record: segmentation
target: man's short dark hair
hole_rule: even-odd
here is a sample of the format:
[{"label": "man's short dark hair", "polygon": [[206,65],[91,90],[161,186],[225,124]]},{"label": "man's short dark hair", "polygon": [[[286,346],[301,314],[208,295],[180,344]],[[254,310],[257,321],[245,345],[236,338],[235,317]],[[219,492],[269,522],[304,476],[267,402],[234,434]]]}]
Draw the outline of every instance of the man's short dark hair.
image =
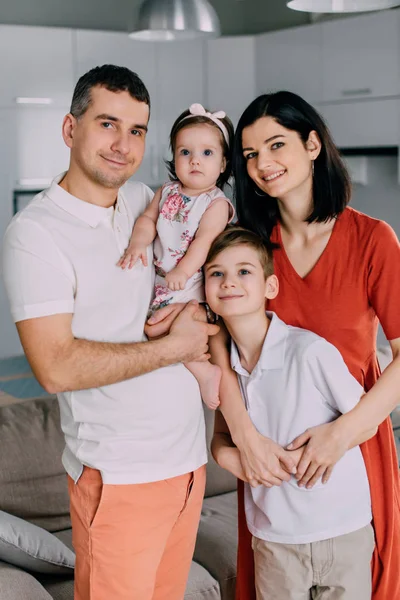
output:
[{"label": "man's short dark hair", "polygon": [[150,99],[148,91],[145,85],[137,74],[127,68],[109,64],[106,64],[92,69],[80,77],[75,87],[70,109],[70,113],[78,120],[87,110],[91,102],[91,90],[95,87],[103,87],[112,92],[116,92],[127,91],[133,99],[146,104],[150,107]]}]

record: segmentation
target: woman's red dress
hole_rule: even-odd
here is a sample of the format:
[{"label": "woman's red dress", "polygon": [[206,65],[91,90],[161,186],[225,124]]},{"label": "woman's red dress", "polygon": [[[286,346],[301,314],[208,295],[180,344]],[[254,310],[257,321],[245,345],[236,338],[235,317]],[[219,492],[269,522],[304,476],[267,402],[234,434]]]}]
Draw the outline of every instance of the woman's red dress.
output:
[{"label": "woman's red dress", "polygon": [[[274,263],[280,286],[278,297],[268,303],[268,309],[276,312],[280,318],[290,325],[308,329],[325,338],[339,349],[350,371],[367,391],[373,386],[380,374],[376,353],[376,338],[379,320],[389,341],[400,337],[400,246],[394,231],[385,223],[347,207],[337,219],[327,246],[313,269],[303,279],[296,273],[283,248],[278,224],[275,228],[271,239],[281,246],[275,253]],[[400,600],[400,492],[398,463],[391,423],[389,418],[380,425],[377,435],[361,446],[366,465],[371,489],[373,518],[376,540],[376,548],[372,562],[373,580],[373,600]],[[251,537],[246,525],[243,508],[243,487],[239,484],[239,548],[238,557],[237,600],[255,600],[253,556],[250,543]]]}]

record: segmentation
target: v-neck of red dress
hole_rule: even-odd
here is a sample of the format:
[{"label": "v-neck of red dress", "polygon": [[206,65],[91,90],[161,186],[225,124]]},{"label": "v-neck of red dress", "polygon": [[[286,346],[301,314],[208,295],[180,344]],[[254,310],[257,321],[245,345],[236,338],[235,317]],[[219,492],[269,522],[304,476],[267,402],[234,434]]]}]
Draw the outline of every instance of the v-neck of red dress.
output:
[{"label": "v-neck of red dress", "polygon": [[340,224],[343,213],[336,218],[336,219],[327,243],[316,262],[307,274],[302,277],[295,269],[287,254],[283,243],[281,231],[281,225],[278,221],[275,229],[275,233],[276,241],[279,245],[282,260],[286,263],[287,269],[285,269],[285,274],[288,279],[290,274],[296,280],[301,283],[301,282],[308,283],[311,278],[318,277],[318,271],[324,267],[324,263],[328,260],[334,246],[335,246],[338,235],[338,229],[340,229]]}]

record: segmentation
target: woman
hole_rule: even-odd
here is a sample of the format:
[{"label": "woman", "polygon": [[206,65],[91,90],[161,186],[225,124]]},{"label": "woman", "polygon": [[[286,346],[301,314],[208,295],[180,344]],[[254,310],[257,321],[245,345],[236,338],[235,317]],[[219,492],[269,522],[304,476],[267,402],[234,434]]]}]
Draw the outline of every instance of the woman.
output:
[{"label": "woman", "polygon": [[[268,307],[288,324],[308,329],[325,338],[339,349],[350,371],[364,387],[366,393],[356,408],[331,423],[310,429],[294,441],[291,450],[306,445],[296,475],[300,485],[312,486],[320,478],[327,481],[336,462],[368,431],[379,425],[378,433],[362,445],[371,489],[376,545],[373,561],[373,600],[400,598],[400,493],[397,458],[389,414],[400,401],[400,312],[397,305],[400,292],[400,248],[396,235],[388,225],[349,208],[350,186],[348,175],[323,120],[312,107],[297,95],[286,91],[257,97],[244,112],[237,127],[234,150],[234,173],[236,182],[238,219],[241,225],[257,233],[276,246],[274,264],[281,289],[276,300],[269,301]],[[290,453],[259,434],[252,425],[243,405],[239,391],[228,370],[227,352],[222,349],[221,340],[213,343],[213,357],[223,370],[221,408],[235,444],[239,448],[247,479],[254,485],[261,482],[268,486],[278,484],[287,477],[281,462],[291,471]],[[239,485],[239,544],[237,600],[249,600],[255,598],[251,543],[243,512],[243,487]],[[376,356],[376,339],[379,320],[391,345],[394,360],[381,377]],[[218,443],[214,443],[214,454],[218,462]]]}]

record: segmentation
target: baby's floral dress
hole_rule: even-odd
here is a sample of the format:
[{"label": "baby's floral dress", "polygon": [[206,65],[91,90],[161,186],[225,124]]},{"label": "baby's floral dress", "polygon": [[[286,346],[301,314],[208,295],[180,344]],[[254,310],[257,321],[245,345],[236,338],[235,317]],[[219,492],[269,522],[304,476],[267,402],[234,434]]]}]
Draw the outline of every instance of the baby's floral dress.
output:
[{"label": "baby's floral dress", "polygon": [[230,204],[230,221],[234,215],[234,209],[229,200],[217,186],[212,190],[196,196],[186,196],[181,191],[181,185],[178,181],[163,185],[159,208],[159,215],[156,226],[157,234],[154,244],[154,263],[156,272],[155,283],[155,296],[150,308],[150,315],[156,310],[173,302],[186,302],[192,299],[204,301],[203,277],[202,270],[197,271],[187,282],[184,290],[173,291],[168,288],[165,281],[165,275],[178,265],[180,261],[184,256],[198,229],[202,216],[212,203],[221,198],[225,199]]}]

